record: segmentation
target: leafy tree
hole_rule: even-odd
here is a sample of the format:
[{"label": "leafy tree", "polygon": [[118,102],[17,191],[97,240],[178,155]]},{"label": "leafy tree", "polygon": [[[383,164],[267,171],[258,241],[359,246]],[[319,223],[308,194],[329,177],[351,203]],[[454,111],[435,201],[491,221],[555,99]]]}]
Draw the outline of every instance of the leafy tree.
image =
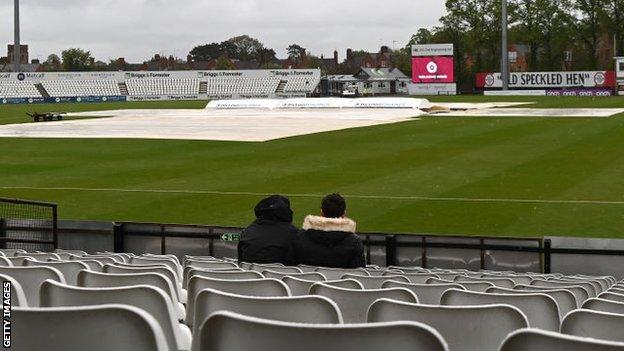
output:
[{"label": "leafy tree", "polygon": [[615,37],[616,51],[615,56],[624,56],[624,0],[605,0],[604,16],[605,15],[604,19],[612,37]]},{"label": "leafy tree", "polygon": [[587,68],[597,68],[597,55],[601,26],[601,19],[603,19],[604,11],[607,0],[575,0],[575,9],[579,12],[580,16],[579,17],[578,30],[585,45],[587,58],[589,59]]},{"label": "leafy tree", "polygon": [[93,59],[90,52],[77,48],[71,48],[63,51],[61,55],[62,59],[62,66],[65,71],[86,71],[91,70],[91,63]]},{"label": "leafy tree", "polygon": [[247,61],[251,60],[256,59],[259,52],[264,49],[264,45],[258,40],[247,35],[241,35],[227,40],[227,42],[231,44],[234,51],[231,57],[243,61]]},{"label": "leafy tree", "polygon": [[303,47],[297,44],[293,44],[289,46],[288,45],[287,51],[289,59],[297,61],[301,60],[305,55],[306,49]]},{"label": "leafy tree", "polygon": [[234,64],[226,57],[222,56],[217,60],[216,65],[216,69],[219,70],[235,70],[236,68]]},{"label": "leafy tree", "polygon": [[408,46],[410,46],[418,44],[427,44],[432,43],[434,34],[433,35],[432,31],[426,28],[420,28],[417,32],[417,33],[413,35],[408,43]]},{"label": "leafy tree", "polygon": [[190,55],[191,55],[194,61],[208,61],[212,59],[217,59],[223,54],[222,45],[218,43],[210,43],[212,44],[201,45],[194,48],[190,51]]},{"label": "leafy tree", "polygon": [[276,52],[272,49],[264,48],[263,46],[258,52],[256,56],[257,61],[259,62],[262,67],[267,68],[268,68],[270,64],[275,62],[277,60],[276,57]]}]

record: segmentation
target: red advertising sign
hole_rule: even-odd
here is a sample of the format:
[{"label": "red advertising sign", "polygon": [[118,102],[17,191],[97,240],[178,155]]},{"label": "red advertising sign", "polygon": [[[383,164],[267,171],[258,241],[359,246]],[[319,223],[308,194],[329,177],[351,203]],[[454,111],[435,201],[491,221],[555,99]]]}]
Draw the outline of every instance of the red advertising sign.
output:
[{"label": "red advertising sign", "polygon": [[437,56],[435,57],[413,57],[412,61],[413,83],[454,83],[454,58],[447,56]]}]

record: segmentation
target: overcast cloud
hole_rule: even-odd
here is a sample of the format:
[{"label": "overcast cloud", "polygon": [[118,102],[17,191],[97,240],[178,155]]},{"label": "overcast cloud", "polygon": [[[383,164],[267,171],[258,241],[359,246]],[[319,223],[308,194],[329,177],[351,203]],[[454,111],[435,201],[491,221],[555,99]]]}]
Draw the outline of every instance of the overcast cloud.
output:
[{"label": "overcast cloud", "polygon": [[[319,0],[315,1],[303,0],[21,0],[22,43],[30,45],[30,57],[45,59],[50,52],[59,54],[63,48],[80,47],[91,51],[97,59],[105,61],[111,58],[124,57],[130,62],[142,62],[157,53],[184,57],[195,45],[224,40],[240,34],[249,34],[275,50],[280,58],[285,56],[285,48],[292,43],[299,43],[314,54],[329,56],[337,48],[342,61],[347,47],[377,51],[380,45],[402,46],[419,27],[435,26],[444,12],[444,0]],[[13,0],[0,0],[0,56],[6,56],[6,43],[13,43]]]}]

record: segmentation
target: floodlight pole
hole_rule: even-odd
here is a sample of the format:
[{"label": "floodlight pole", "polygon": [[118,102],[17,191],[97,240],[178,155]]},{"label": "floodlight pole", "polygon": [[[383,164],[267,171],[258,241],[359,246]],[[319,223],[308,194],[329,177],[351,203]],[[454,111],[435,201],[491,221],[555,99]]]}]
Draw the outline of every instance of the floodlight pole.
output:
[{"label": "floodlight pole", "polygon": [[19,0],[14,0],[14,32],[15,36],[14,45],[14,71],[17,72],[21,71],[20,63],[21,55],[20,32],[20,17]]},{"label": "floodlight pole", "polygon": [[502,21],[502,35],[501,58],[501,68],[502,90],[509,90],[509,63],[508,40],[508,12],[507,10],[508,0],[502,0],[501,23]]}]

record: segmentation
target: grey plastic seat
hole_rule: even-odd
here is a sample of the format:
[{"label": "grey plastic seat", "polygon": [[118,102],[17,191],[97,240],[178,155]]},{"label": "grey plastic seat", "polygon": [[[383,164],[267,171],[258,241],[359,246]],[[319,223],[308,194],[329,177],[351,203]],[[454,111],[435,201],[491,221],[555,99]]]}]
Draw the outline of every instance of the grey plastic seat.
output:
[{"label": "grey plastic seat", "polygon": [[76,256],[83,256],[88,254],[88,253],[82,250],[64,249],[57,249],[53,252],[59,254],[70,254]]},{"label": "grey plastic seat", "polygon": [[536,329],[521,329],[521,330],[511,333],[505,340],[501,346],[500,351],[534,351],[538,350],[559,351],[624,351],[624,343],[605,341],[568,335]]},{"label": "grey plastic seat", "polygon": [[87,265],[90,271],[101,272],[103,271],[103,264],[98,261],[92,260],[73,260],[69,259],[71,260],[49,260],[49,262],[80,262]]},{"label": "grey plastic seat", "polygon": [[278,272],[271,270],[265,270],[261,272],[264,277],[268,278],[281,279],[284,277],[288,276],[306,280],[320,281],[324,281],[327,279],[322,274],[317,272],[295,273],[284,273]]},{"label": "grey plastic seat", "polygon": [[[561,320],[570,312],[577,309],[576,300],[574,295],[570,291],[562,289],[557,290],[548,290],[540,291],[539,293],[547,295],[551,297],[556,301],[559,308],[559,315]],[[527,290],[517,290],[494,287],[488,289],[485,293],[512,294],[528,294],[535,293],[535,291]]]},{"label": "grey plastic seat", "polygon": [[218,311],[228,311],[254,317],[296,323],[321,324],[341,324],[343,320],[338,306],[332,301],[327,298],[320,296],[278,297],[255,297],[238,295],[210,289],[200,291],[195,301],[194,322],[193,334],[197,334],[199,328],[210,315]]},{"label": "grey plastic seat", "polygon": [[323,267],[318,267],[314,270],[324,275],[327,280],[340,280],[343,275],[347,274],[370,275],[364,268],[349,269],[329,268]]},{"label": "grey plastic seat", "polygon": [[512,275],[504,274],[483,274],[482,277],[487,279],[492,278],[498,278],[509,279],[513,281],[515,285],[521,284],[530,285],[530,284],[534,279],[530,277],[532,276],[526,275],[522,275],[516,274]]},{"label": "grey plastic seat", "polygon": [[162,274],[174,283],[174,288],[178,301],[184,304],[187,300],[187,293],[182,287],[181,283],[177,280],[177,277],[170,267],[164,265],[150,266],[145,266],[139,265],[135,266],[129,265],[118,265],[120,264],[112,265],[108,264],[103,267],[103,273],[123,274],[144,273],[149,273],[149,272]]},{"label": "grey plastic seat", "polygon": [[613,341],[624,342],[624,315],[615,313],[587,310],[576,310],[567,315],[561,324],[561,332],[565,334]]},{"label": "grey plastic seat", "polygon": [[14,308],[12,312],[12,349],[34,351],[42,350],[51,351],[165,351],[169,350],[160,326],[154,318],[146,312],[138,308],[125,305],[100,305],[98,306],[51,308]]},{"label": "grey plastic seat", "polygon": [[522,311],[528,319],[530,327],[553,331],[558,331],[560,324],[559,309],[555,300],[551,297],[547,295],[538,293],[532,294],[491,294],[451,289],[444,293],[441,299],[441,305],[477,305],[500,304],[508,304],[515,307]]},{"label": "grey plastic seat", "polygon": [[[10,285],[11,299],[11,305],[14,307],[28,307],[27,299],[23,289],[20,283],[14,278],[8,275],[0,274],[0,279],[3,283],[6,282],[10,282],[11,286]],[[3,290],[7,287],[3,286]]]},{"label": "grey plastic seat", "polygon": [[49,259],[61,259],[61,258],[58,254],[54,253],[49,253],[38,252],[34,253],[28,253],[23,255],[19,255],[15,257],[26,256],[32,258],[36,260],[44,262],[48,260]]},{"label": "grey plastic seat", "polygon": [[5,257],[7,260],[11,262],[12,266],[18,267],[23,265],[26,259],[31,259],[35,260],[35,258],[33,257],[21,255],[19,256],[9,257]]},{"label": "grey plastic seat", "polygon": [[132,257],[129,263],[139,265],[145,265],[162,264],[166,265],[173,270],[177,277],[177,281],[182,280],[182,269],[180,265],[172,259],[168,258],[163,258],[142,256],[140,257]]},{"label": "grey plastic seat", "polygon": [[624,303],[624,294],[615,293],[610,291],[608,291],[599,295],[598,298],[604,299],[612,301]]},{"label": "grey plastic seat", "polygon": [[[185,289],[188,285],[188,279],[189,281],[191,271],[202,272],[249,272],[239,268],[216,268],[212,269],[204,268],[198,268],[190,266],[186,266],[183,270],[183,276],[182,285]],[[246,276],[254,276],[258,277],[259,272],[254,272]],[[247,279],[253,279],[252,277]]]},{"label": "grey plastic seat", "polygon": [[414,303],[418,303],[418,299],[414,293],[407,289],[401,288],[360,290],[354,289],[346,289],[332,286],[321,283],[315,283],[310,289],[310,295],[317,295],[324,296],[334,301],[339,307],[345,323],[365,323],[367,319],[367,313],[368,309],[372,303],[379,299],[385,298]]},{"label": "grey plastic seat", "polygon": [[496,286],[490,282],[482,281],[457,281],[453,283],[459,284],[467,290],[469,291],[480,292],[484,292],[488,289]]},{"label": "grey plastic seat", "polygon": [[361,283],[355,280],[348,279],[342,280],[325,281],[323,280],[315,280],[301,279],[297,277],[290,276],[286,276],[281,279],[284,283],[286,283],[290,290],[292,296],[299,296],[308,295],[310,290],[311,286],[318,282],[322,282],[328,285],[346,288],[349,289],[357,289],[362,290],[364,288]]},{"label": "grey plastic seat", "polygon": [[81,271],[78,275],[78,286],[91,288],[104,287],[119,287],[139,285],[146,285],[155,287],[160,289],[166,293],[170,299],[173,305],[179,320],[185,320],[185,310],[183,305],[177,299],[173,284],[164,275],[156,273],[117,274],[109,273],[103,273],[88,271]]},{"label": "grey plastic seat", "polygon": [[120,259],[108,256],[91,255],[87,255],[85,256],[72,256],[71,255],[70,260],[87,261],[95,261],[99,262],[103,267],[104,264],[108,264],[125,263],[120,260]]},{"label": "grey plastic seat", "polygon": [[4,256],[0,256],[0,266],[4,266],[7,267],[13,266],[13,265],[12,261],[8,258]]},{"label": "grey plastic seat", "polygon": [[189,350],[191,345],[191,333],[188,327],[178,322],[176,313],[166,293],[160,289],[145,285],[108,288],[87,288],[71,286],[48,280],[41,285],[41,307],[66,307],[89,306],[107,304],[120,304],[134,306],[147,312],[156,319],[163,331],[166,340],[171,350]]},{"label": "grey plastic seat", "polygon": [[513,288],[516,284],[514,281],[508,278],[488,277],[482,277],[478,278],[470,277],[458,277],[454,280],[460,284],[463,282],[489,282],[495,286],[509,289]]},{"label": "grey plastic seat", "polygon": [[392,281],[383,282],[382,288],[405,288],[413,292],[418,298],[420,304],[439,305],[442,296],[444,292],[450,289],[457,289],[464,290],[464,287],[458,284],[415,284]]},{"label": "grey plastic seat", "polygon": [[14,257],[18,255],[28,254],[26,253],[28,252],[22,249],[0,249],[0,253],[1,252],[7,257]]},{"label": "grey plastic seat", "polygon": [[373,303],[368,312],[368,322],[415,321],[431,326],[441,334],[448,344],[449,350],[466,351],[495,351],[510,332],[528,327],[528,321],[522,312],[517,308],[507,305],[459,306],[442,306],[422,305],[389,300],[384,298]]},{"label": "grey plastic seat", "polygon": [[194,320],[195,300],[202,290],[209,289],[246,296],[267,297],[280,297],[291,296],[288,286],[280,280],[272,279],[229,280],[225,280],[194,276],[189,280],[188,293],[188,300],[186,308],[187,318],[187,324],[191,327]]},{"label": "grey plastic seat", "polygon": [[588,294],[586,289],[580,286],[565,286],[549,287],[530,285],[518,285],[513,288],[516,290],[522,290],[538,292],[546,291],[551,290],[565,290],[569,291],[574,295],[577,307],[580,307],[583,303],[585,301],[589,298],[589,294]]},{"label": "grey plastic seat", "polygon": [[[304,272],[300,269],[301,268],[288,266],[280,267],[275,266],[271,267],[267,267],[260,265],[257,267],[261,267],[261,269],[257,270],[255,270],[261,273],[268,270],[279,273],[288,274],[300,274]],[[253,266],[256,267],[256,265]]]},{"label": "grey plastic seat", "polygon": [[261,273],[254,271],[217,271],[188,267],[187,266],[188,270],[185,269],[185,274],[188,286],[188,280],[193,276],[198,276],[217,279],[236,280],[261,279],[265,277]]},{"label": "grey plastic seat", "polygon": [[391,272],[387,272],[383,274],[384,276],[391,275],[396,275],[398,274],[403,276],[407,278],[411,283],[418,284],[425,284],[429,278],[434,278],[439,279],[439,276],[435,275],[436,274],[424,273],[401,273]]},{"label": "grey plastic seat", "polygon": [[[544,287],[557,288],[566,288],[570,286],[577,286],[581,287],[586,290],[589,298],[596,297],[597,295],[593,286],[593,285],[587,282],[572,282],[566,281],[568,282],[549,280],[547,281],[539,279],[535,279],[537,280],[532,281],[531,285]],[[582,304],[583,300],[579,303]]]},{"label": "grey plastic seat", "polygon": [[40,287],[43,282],[48,279],[54,280],[65,284],[66,282],[62,274],[58,269],[50,267],[0,267],[0,274],[9,276],[13,278],[18,282],[22,289],[26,298],[27,303],[29,307],[38,307],[40,300]]},{"label": "grey plastic seat", "polygon": [[343,351],[347,350],[368,351],[398,351],[413,350],[444,351],[448,350],[445,342],[438,332],[426,325],[414,322],[399,322],[377,323],[354,325],[320,325],[300,324],[267,320],[249,317],[229,312],[219,312],[214,314],[203,323],[197,336],[197,346],[193,351],[239,351],[243,350],[264,351],[286,350],[309,351]]},{"label": "grey plastic seat", "polygon": [[567,277],[563,277],[556,280],[554,281],[568,282],[572,285],[576,285],[580,283],[587,284],[587,282],[593,291],[594,291],[595,295],[597,295],[603,292],[602,286],[598,280],[595,279],[572,277],[565,276]]},{"label": "grey plastic seat", "polygon": [[377,277],[360,275],[352,274],[346,274],[341,277],[341,279],[351,279],[359,281],[363,285],[365,289],[381,289],[383,283],[390,280],[401,281],[409,284],[409,279],[405,277],[397,275]]},{"label": "grey plastic seat", "polygon": [[58,269],[63,275],[67,284],[73,285],[77,285],[77,279],[78,273],[82,270],[89,270],[89,266],[79,261],[46,262],[35,261],[28,259],[24,262],[24,266],[33,266],[52,267]]},{"label": "grey plastic seat", "polygon": [[190,267],[206,269],[231,268],[239,268],[237,264],[231,262],[217,261],[190,260],[185,260],[185,267]]},{"label": "grey plastic seat", "polygon": [[624,302],[620,302],[608,300],[600,298],[593,298],[585,301],[586,302],[582,305],[582,309],[586,309],[590,310],[606,312],[621,314],[624,314]]}]

